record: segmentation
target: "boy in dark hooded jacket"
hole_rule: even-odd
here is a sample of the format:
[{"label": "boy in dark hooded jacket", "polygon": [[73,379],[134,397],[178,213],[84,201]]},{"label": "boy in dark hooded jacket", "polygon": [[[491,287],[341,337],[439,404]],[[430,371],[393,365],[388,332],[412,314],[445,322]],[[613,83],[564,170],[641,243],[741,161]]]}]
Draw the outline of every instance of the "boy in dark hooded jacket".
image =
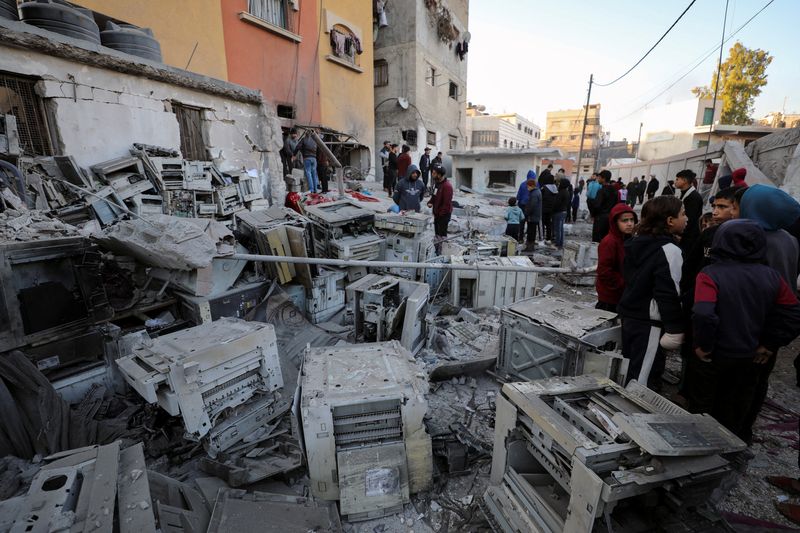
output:
[{"label": "boy in dark hooded jacket", "polygon": [[598,301],[596,308],[617,313],[617,305],[622,295],[625,284],[623,274],[624,254],[624,241],[632,236],[635,224],[639,221],[636,214],[628,204],[619,203],[610,211],[610,231],[601,241],[598,247],[598,262],[596,280],[596,290],[598,294]]},{"label": "boy in dark hooded jacket", "polygon": [[411,164],[408,168],[406,176],[397,183],[396,189],[393,195],[393,200],[399,207],[402,211],[411,210],[420,212],[421,208],[421,201],[425,194],[426,187],[420,177],[421,173],[416,165]]},{"label": "boy in dark hooded jacket", "polygon": [[800,305],[795,294],[777,271],[763,264],[766,251],[766,238],[763,230],[756,222],[748,220],[731,220],[721,225],[714,236],[711,253],[714,263],[704,268],[697,277],[693,313],[694,347],[696,356],[706,364],[712,365],[712,379],[707,378],[701,383],[690,379],[688,386],[691,412],[708,412],[732,432],[744,440],[749,440],[752,431],[748,417],[758,386],[761,366],[774,355],[778,348],[791,342],[800,332]]}]

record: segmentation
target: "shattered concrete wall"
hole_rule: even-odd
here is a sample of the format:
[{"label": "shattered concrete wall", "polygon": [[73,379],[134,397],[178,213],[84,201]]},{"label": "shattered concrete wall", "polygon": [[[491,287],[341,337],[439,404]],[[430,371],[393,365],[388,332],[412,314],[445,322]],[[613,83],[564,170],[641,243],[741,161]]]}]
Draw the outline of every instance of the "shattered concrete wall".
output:
[{"label": "shattered concrete wall", "polygon": [[[155,73],[146,61],[123,54],[101,52],[89,53],[90,45],[19,23],[4,23],[0,29],[4,37],[0,52],[0,70],[19,75],[39,78],[36,89],[47,109],[56,152],[73,156],[80,166],[87,167],[105,160],[127,155],[133,142],[180,148],[179,125],[172,108],[173,102],[201,109],[204,140],[214,162],[222,171],[243,168],[261,170],[264,197],[282,200],[284,193],[280,160],[281,132],[274,105],[262,101],[259,92],[161,65]],[[69,52],[48,53],[49,47],[55,47]],[[16,24],[26,32],[9,27]]]}]

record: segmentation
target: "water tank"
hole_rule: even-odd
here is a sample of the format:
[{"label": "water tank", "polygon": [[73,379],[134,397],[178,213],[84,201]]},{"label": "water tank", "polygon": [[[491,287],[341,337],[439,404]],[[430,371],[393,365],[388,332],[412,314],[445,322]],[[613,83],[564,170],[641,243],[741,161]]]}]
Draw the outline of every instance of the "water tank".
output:
[{"label": "water tank", "polygon": [[96,44],[100,45],[100,33],[99,28],[95,22],[91,10],[73,7],[59,0],[35,0],[23,3],[19,7],[22,21],[40,28],[78,39],[89,41]]},{"label": "water tank", "polygon": [[101,39],[104,46],[126,53],[162,63],[162,57],[159,43],[153,36],[152,30],[148,28],[138,28],[127,25],[119,25],[109,21],[105,30],[101,32]]},{"label": "water tank", "polygon": [[4,18],[12,20],[19,20],[19,16],[17,8],[17,4],[16,0],[0,0],[0,18]]}]

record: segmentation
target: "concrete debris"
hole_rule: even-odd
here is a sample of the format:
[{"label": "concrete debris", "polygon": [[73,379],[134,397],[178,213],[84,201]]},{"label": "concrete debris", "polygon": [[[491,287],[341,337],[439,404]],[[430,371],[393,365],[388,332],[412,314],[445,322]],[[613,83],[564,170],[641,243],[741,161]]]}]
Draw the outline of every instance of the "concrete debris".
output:
[{"label": "concrete debris", "polygon": [[156,215],[147,219],[139,219],[121,222],[107,229],[101,234],[92,236],[107,248],[121,255],[130,255],[148,266],[159,267],[174,270],[191,270],[210,266],[214,257],[234,254],[233,235],[223,224],[212,221],[183,219],[166,215]]},{"label": "concrete debris", "polygon": [[40,240],[80,235],[78,228],[51,217],[39,210],[25,210],[19,211],[8,209],[0,213],[0,241],[21,241]]}]

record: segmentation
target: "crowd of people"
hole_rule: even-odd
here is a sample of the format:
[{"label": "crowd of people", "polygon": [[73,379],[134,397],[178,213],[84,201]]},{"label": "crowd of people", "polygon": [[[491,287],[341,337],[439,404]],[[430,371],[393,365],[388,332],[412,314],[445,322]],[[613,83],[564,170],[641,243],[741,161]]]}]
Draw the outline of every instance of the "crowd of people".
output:
[{"label": "crowd of people", "polygon": [[[629,197],[620,196],[608,170],[600,172],[587,187],[587,195],[595,194],[588,204],[593,221],[593,240],[599,241],[596,286],[598,297],[597,308],[617,312],[622,322],[622,353],[629,361],[628,380],[635,379],[656,391],[660,390],[668,350],[679,350],[683,361],[678,392],[690,412],[710,414],[747,444],[753,440],[753,425],[766,397],[769,376],[775,364],[778,349],[791,343],[800,333],[800,305],[797,298],[798,264],[800,260],[800,203],[778,188],[760,184],[747,187],[745,168],[719,179],[722,186],[710,199],[711,212],[703,215],[704,201],[697,189],[697,175],[689,169],[678,172],[657,197],[658,182],[651,179],[642,189],[643,180],[629,183]],[[638,201],[645,196],[640,220],[633,208],[632,192]]]}]

